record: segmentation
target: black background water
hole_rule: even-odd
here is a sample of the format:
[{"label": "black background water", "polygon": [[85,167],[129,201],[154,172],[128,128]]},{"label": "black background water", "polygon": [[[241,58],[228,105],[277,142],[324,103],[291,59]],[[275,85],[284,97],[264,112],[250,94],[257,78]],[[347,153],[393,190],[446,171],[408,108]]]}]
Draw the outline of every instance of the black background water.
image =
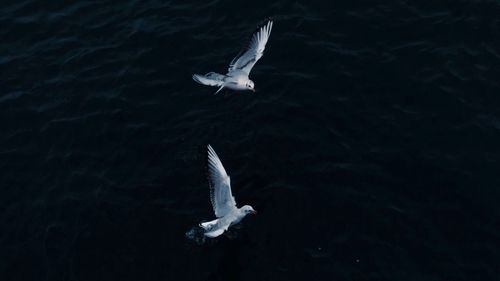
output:
[{"label": "black background water", "polygon": [[[499,149],[500,137],[500,5],[498,1],[184,1],[73,1],[2,1],[0,23],[0,280],[496,280],[500,273]],[[185,232],[198,222],[212,218],[205,175],[206,144],[213,144],[232,178],[233,192],[240,204],[252,204],[260,213],[244,220],[234,239],[222,237],[199,246],[184,236]],[[195,84],[191,79],[192,73],[223,72],[256,26],[270,16],[276,21],[266,54],[251,73],[258,93],[235,93],[226,97],[212,95],[215,89]]]}]

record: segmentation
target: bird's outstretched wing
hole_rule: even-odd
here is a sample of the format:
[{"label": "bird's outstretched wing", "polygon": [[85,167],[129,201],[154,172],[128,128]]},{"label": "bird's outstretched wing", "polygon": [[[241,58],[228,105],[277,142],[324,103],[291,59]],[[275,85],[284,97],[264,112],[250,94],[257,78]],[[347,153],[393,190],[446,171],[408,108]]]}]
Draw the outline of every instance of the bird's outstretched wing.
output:
[{"label": "bird's outstretched wing", "polygon": [[224,82],[225,75],[220,74],[212,72],[211,72],[204,75],[195,74],[192,76],[193,80],[201,84],[211,86],[221,86],[225,83]]},{"label": "bird's outstretched wing", "polygon": [[273,22],[269,20],[265,25],[259,28],[253,35],[247,48],[241,53],[232,60],[229,67],[228,72],[236,70],[241,70],[248,74],[249,74],[251,70],[255,64],[262,56],[264,52],[266,44],[268,40],[271,33]]},{"label": "bird's outstretched wing", "polygon": [[236,211],[236,203],[231,191],[230,179],[225,170],[219,158],[216,153],[210,145],[208,145],[208,178],[210,189],[210,197],[211,201],[216,217],[220,218],[231,212]]}]

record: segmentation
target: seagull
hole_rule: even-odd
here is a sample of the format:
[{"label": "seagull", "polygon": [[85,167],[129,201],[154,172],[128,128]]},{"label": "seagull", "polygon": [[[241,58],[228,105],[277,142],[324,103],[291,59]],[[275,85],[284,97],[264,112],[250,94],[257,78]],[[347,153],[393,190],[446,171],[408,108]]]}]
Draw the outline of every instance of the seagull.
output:
[{"label": "seagull", "polygon": [[204,85],[220,87],[215,93],[216,94],[224,88],[228,88],[234,90],[250,90],[255,92],[253,81],[248,78],[251,70],[255,64],[263,55],[265,47],[271,33],[273,23],[270,19],[266,24],[259,28],[253,35],[248,46],[237,55],[231,62],[228,69],[228,73],[225,75],[213,72],[208,73],[204,75],[195,74],[191,77],[197,82]]},{"label": "seagull", "polygon": [[208,222],[200,223],[200,227],[204,229],[204,235],[210,238],[214,238],[221,235],[231,226],[239,222],[248,214],[256,214],[256,212],[251,205],[246,205],[240,208],[236,207],[235,199],[232,195],[230,183],[230,178],[227,174],[219,158],[216,153],[210,145],[208,145],[208,178],[209,182],[211,203],[217,219]]}]

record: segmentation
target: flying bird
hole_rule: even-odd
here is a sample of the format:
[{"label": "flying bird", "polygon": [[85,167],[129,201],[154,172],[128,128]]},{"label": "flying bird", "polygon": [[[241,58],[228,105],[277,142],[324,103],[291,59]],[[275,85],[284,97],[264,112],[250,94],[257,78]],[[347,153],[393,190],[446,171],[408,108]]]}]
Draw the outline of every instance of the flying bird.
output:
[{"label": "flying bird", "polygon": [[200,223],[200,227],[204,229],[204,235],[211,238],[214,238],[222,234],[231,226],[239,222],[248,214],[256,214],[257,212],[250,205],[246,205],[240,208],[236,207],[235,199],[232,195],[230,183],[230,178],[227,174],[219,158],[216,153],[210,145],[208,145],[208,178],[209,182],[211,203],[217,219],[208,222]]},{"label": "flying bird", "polygon": [[265,47],[271,33],[273,23],[270,19],[266,24],[260,27],[253,35],[248,46],[237,55],[231,62],[228,69],[228,73],[225,75],[213,72],[208,73],[204,75],[194,74],[193,79],[200,84],[219,87],[215,94],[225,88],[228,88],[234,90],[250,90],[255,92],[254,83],[249,77],[250,71],[256,63],[263,55]]}]

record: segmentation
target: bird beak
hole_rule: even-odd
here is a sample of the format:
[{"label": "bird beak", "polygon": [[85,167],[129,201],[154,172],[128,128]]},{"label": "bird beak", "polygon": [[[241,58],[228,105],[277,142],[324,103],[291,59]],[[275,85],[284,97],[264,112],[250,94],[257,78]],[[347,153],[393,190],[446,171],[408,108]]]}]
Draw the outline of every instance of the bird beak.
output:
[{"label": "bird beak", "polygon": [[254,94],[256,92],[255,89],[251,89]]},{"label": "bird beak", "polygon": [[255,215],[256,213],[257,215],[257,211],[255,210],[254,209],[251,213]]}]

